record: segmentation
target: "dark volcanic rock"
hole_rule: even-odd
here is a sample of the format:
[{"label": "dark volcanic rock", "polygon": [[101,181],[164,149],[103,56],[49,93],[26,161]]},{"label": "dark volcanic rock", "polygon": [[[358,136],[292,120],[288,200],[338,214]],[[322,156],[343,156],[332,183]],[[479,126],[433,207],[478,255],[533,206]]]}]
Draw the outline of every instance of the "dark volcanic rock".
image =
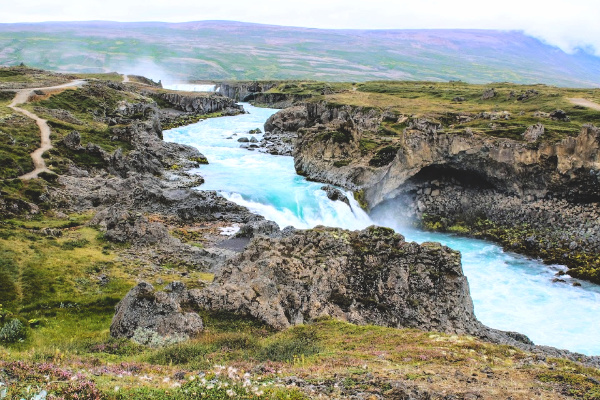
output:
[{"label": "dark volcanic rock", "polygon": [[324,190],[326,193],[328,198],[333,201],[341,201],[350,206],[350,203],[347,197],[338,189],[334,187],[329,185],[321,186],[321,190]]},{"label": "dark volcanic rock", "polygon": [[570,117],[562,110],[558,109],[549,114],[550,118],[554,119],[555,120],[566,122],[568,122],[570,121]]},{"label": "dark volcanic rock", "polygon": [[194,95],[169,92],[164,92],[158,93],[150,92],[145,94],[158,99],[162,102],[166,103],[176,110],[203,115],[228,110],[229,113],[236,113],[238,114],[243,112],[243,106],[238,105],[230,98],[217,94],[198,94]]},{"label": "dark volcanic rock", "polygon": [[68,149],[77,151],[78,150],[83,150],[83,147],[81,145],[81,137],[79,132],[77,131],[72,131],[63,138],[62,142]]},{"label": "dark volcanic rock", "polygon": [[194,292],[195,301],[200,305],[210,309],[231,311],[251,315],[278,329],[284,329],[292,325],[307,322],[322,316],[329,316],[360,324],[373,324],[395,327],[407,327],[459,333],[473,333],[479,330],[480,324],[475,318],[466,279],[462,272],[459,253],[435,243],[418,244],[405,242],[403,237],[386,228],[370,227],[365,230],[352,232],[338,229],[319,227],[308,231],[300,231],[282,239],[257,238],[253,240],[244,252],[229,262],[216,277],[214,283],[202,292]]},{"label": "dark volcanic rock", "polygon": [[156,291],[150,283],[142,282],[135,287],[117,304],[110,328],[111,335],[117,338],[124,337],[130,339],[138,328],[154,331],[162,336],[183,335],[192,337],[200,333],[203,328],[202,320],[197,313],[183,311],[188,302],[188,293],[183,284],[175,282],[167,286],[166,292]]},{"label": "dark volcanic rock", "polygon": [[263,236],[270,237],[281,237],[281,232],[278,225],[274,221],[263,220],[261,221],[253,221],[248,223],[241,226],[239,232],[234,236],[244,238],[250,238]]}]

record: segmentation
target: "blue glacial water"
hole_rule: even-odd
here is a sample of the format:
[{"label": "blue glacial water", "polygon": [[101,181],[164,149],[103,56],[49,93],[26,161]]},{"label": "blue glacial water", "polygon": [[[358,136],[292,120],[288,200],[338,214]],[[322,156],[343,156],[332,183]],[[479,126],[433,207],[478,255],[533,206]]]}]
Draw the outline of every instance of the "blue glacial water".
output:
[{"label": "blue glacial water", "polygon": [[548,266],[534,260],[504,251],[497,245],[484,241],[443,234],[415,230],[396,217],[396,213],[385,207],[377,207],[370,216],[360,209],[349,193],[352,209],[343,203],[330,201],[321,189],[322,184],[310,182],[295,174],[292,157],[275,156],[241,148],[237,139],[243,137],[260,139],[262,135],[249,135],[248,130],[261,128],[268,117],[278,110],[258,108],[243,104],[249,114],[205,120],[198,123],[164,132],[165,140],[195,146],[207,157],[210,163],[196,170],[206,179],[201,190],[216,190],[223,196],[285,227],[308,228],[321,225],[358,229],[374,224],[391,227],[410,240],[418,242],[437,241],[461,252],[464,272],[468,278],[476,315],[484,324],[497,329],[516,331],[526,334],[537,344],[543,344],[591,355],[600,355],[600,286],[582,282],[582,287],[571,287],[573,280],[566,276],[567,283],[551,283],[555,273],[565,268],[560,266]]}]

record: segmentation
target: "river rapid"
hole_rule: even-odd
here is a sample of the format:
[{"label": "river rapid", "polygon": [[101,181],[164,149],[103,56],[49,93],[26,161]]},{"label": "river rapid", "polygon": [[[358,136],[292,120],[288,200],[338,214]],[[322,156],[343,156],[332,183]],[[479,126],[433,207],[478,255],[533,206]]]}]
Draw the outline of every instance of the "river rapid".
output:
[{"label": "river rapid", "polygon": [[237,140],[242,137],[261,139],[262,134],[247,134],[252,129],[263,128],[265,121],[278,110],[254,107],[248,104],[243,104],[249,114],[211,119],[163,132],[165,140],[197,147],[211,163],[194,171],[204,176],[205,182],[198,190],[216,190],[224,197],[278,223],[281,228],[292,226],[303,229],[321,225],[353,229],[360,229],[375,224],[390,227],[415,242],[436,241],[461,252],[464,272],[468,279],[476,315],[481,322],[493,328],[524,333],[537,344],[543,344],[591,355],[600,355],[600,286],[581,281],[582,287],[571,286],[574,280],[564,275],[565,283],[553,283],[554,274],[559,270],[566,270],[561,266],[547,266],[535,260],[504,251],[494,243],[450,235],[417,230],[397,217],[393,202],[377,207],[369,214],[365,213],[348,192],[351,208],[342,202],[329,200],[319,183],[310,182],[295,173],[292,157],[270,155],[242,148]]}]

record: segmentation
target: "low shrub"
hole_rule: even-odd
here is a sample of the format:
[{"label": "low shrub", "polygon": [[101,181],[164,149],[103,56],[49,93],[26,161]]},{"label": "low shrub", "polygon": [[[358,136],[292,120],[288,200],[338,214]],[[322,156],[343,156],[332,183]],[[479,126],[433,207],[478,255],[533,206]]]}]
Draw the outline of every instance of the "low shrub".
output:
[{"label": "low shrub", "polygon": [[170,346],[187,340],[190,338],[186,335],[182,334],[175,334],[167,336],[161,336],[156,332],[149,329],[138,328],[131,339],[135,343],[153,348],[160,348]]},{"label": "low shrub", "polygon": [[27,328],[18,318],[13,318],[6,323],[0,330],[0,342],[7,343],[15,343],[19,341],[23,341],[27,336]]},{"label": "low shrub", "polygon": [[284,361],[289,362],[303,356],[310,356],[319,353],[321,350],[318,344],[318,339],[314,327],[303,326],[292,329],[292,337],[281,337],[265,345],[258,353],[257,358],[261,361]]}]

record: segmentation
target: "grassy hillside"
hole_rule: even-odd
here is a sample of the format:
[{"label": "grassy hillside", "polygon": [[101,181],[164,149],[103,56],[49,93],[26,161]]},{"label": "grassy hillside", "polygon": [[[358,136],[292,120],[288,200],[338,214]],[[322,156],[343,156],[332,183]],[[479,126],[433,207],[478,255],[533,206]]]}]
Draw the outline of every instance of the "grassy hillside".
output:
[{"label": "grassy hillside", "polygon": [[361,81],[383,79],[431,80],[436,81],[461,80],[473,83],[507,81],[519,83],[544,83],[575,87],[600,86],[600,59],[583,53],[571,55],[518,32],[475,30],[377,30],[371,31],[306,29],[217,21],[174,24],[164,23],[123,23],[101,22],[20,24],[0,24],[0,63],[13,65],[23,62],[29,65],[55,70],[92,73],[118,70],[130,73],[145,74],[153,78],[167,80],[210,79],[315,79],[329,81]]}]

